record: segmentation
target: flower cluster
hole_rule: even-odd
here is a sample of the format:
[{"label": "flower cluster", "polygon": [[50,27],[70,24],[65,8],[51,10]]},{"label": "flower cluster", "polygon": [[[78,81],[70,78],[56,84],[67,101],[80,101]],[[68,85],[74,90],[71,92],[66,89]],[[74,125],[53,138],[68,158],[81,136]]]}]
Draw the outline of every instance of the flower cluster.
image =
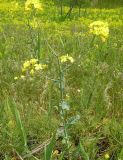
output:
[{"label": "flower cluster", "polygon": [[33,59],[28,60],[23,63],[22,70],[22,75],[20,77],[16,77],[14,78],[15,80],[20,79],[18,78],[24,79],[27,74],[32,76],[38,71],[43,70],[47,68],[47,65],[46,64],[42,64],[38,63],[38,59],[33,58]]},{"label": "flower cluster", "polygon": [[100,37],[101,38],[103,42],[105,42],[109,35],[109,29],[108,24],[101,21],[95,21],[89,25],[90,31],[90,33]]},{"label": "flower cluster", "polygon": [[68,62],[73,63],[74,61],[74,59],[72,57],[67,54],[68,55],[64,55],[60,57],[61,64],[62,63]]},{"label": "flower cluster", "polygon": [[29,11],[29,10],[33,9],[31,8],[33,7],[38,10],[42,10],[42,6],[40,2],[38,1],[40,0],[27,0],[25,3],[25,10]]}]

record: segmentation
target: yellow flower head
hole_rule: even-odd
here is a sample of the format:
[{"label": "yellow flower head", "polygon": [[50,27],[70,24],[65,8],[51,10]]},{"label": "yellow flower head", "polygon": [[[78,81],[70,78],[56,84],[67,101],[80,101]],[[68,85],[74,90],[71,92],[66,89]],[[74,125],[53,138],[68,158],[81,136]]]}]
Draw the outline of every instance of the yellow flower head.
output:
[{"label": "yellow flower head", "polygon": [[30,60],[30,64],[33,65],[37,63],[38,61],[39,60],[34,58]]},{"label": "yellow flower head", "polygon": [[25,3],[25,10],[27,10],[27,11],[32,9],[32,7],[33,7],[38,10],[42,10],[42,6],[40,2],[38,1],[40,0],[27,0]]},{"label": "yellow flower head", "polygon": [[37,71],[42,69],[42,68],[41,64],[36,64],[34,65],[35,69],[36,71],[37,69]]},{"label": "yellow flower head", "polygon": [[91,35],[92,34],[98,36],[102,39],[103,42],[105,42],[109,35],[109,30],[108,23],[105,22],[105,23],[101,21],[96,21],[92,22],[89,26]]},{"label": "yellow flower head", "polygon": [[41,64],[42,69],[46,69],[48,66],[45,64]]},{"label": "yellow flower head", "polygon": [[23,64],[23,68],[26,69],[30,67],[30,61],[25,61]]},{"label": "yellow flower head", "polygon": [[61,63],[68,62],[69,61],[71,63],[75,62],[74,61],[74,59],[67,54],[68,55],[61,56],[60,59]]},{"label": "yellow flower head", "polygon": [[110,157],[108,153],[106,153],[104,157],[106,158],[104,159],[109,159]]},{"label": "yellow flower head", "polygon": [[17,78],[24,79],[26,78],[26,74],[27,75],[33,76],[36,72],[36,71],[43,70],[47,68],[47,65],[45,64],[40,64],[38,63],[38,59],[33,58],[24,62],[22,68],[21,69],[22,75],[21,75],[18,77],[14,77],[15,80],[19,79]]},{"label": "yellow flower head", "polygon": [[21,75],[20,78],[23,79],[26,77],[23,75]]},{"label": "yellow flower head", "polygon": [[18,80],[18,77],[14,77],[14,80]]},{"label": "yellow flower head", "polygon": [[56,150],[53,152],[53,156],[55,157],[59,156],[59,152],[60,151]]},{"label": "yellow flower head", "polygon": [[38,70],[42,70],[47,68],[47,65],[45,64],[35,64],[34,66],[36,71],[37,70],[38,72]]},{"label": "yellow flower head", "polygon": [[71,57],[68,57],[68,59],[72,64],[74,61],[75,60]]}]

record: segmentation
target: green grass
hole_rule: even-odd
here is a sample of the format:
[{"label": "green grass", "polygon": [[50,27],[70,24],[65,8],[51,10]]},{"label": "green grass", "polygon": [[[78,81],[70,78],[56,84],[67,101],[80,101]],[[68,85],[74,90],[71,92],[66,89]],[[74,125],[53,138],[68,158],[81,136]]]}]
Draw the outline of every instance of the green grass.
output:
[{"label": "green grass", "polygon": [[[48,147],[44,146],[41,151],[33,155],[30,154],[31,151],[53,137],[57,130],[62,131],[62,123],[59,111],[60,96],[59,83],[59,68],[55,54],[59,57],[62,55],[68,54],[73,57],[75,61],[68,69],[65,74],[65,89],[64,98],[70,106],[70,109],[65,116],[66,122],[72,117],[80,116],[79,120],[72,121],[73,124],[68,129],[69,138],[71,146],[70,153],[72,160],[76,160],[80,155],[83,159],[98,160],[105,160],[105,155],[107,152],[112,160],[123,160],[123,107],[123,46],[123,10],[122,6],[118,8],[103,9],[95,8],[82,8],[80,18],[78,15],[78,9],[74,8],[70,18],[64,19],[64,15],[68,12],[68,7],[64,6],[64,14],[62,19],[59,14],[60,9],[52,3],[42,2],[44,9],[42,12],[38,12],[35,16],[29,19],[29,15],[24,12],[24,3],[19,2],[19,7],[14,8],[12,3],[4,2],[1,1],[0,10],[1,19],[0,28],[0,160],[10,160],[16,157],[15,154],[19,154],[22,158],[29,153],[29,158],[24,158],[31,160],[36,159],[47,160],[51,157],[52,151],[59,150],[63,152],[58,157],[62,159],[68,158],[66,146],[59,137],[54,146],[52,140]],[[23,62],[33,57],[38,58],[41,63],[46,63],[49,67],[43,72],[36,74],[33,78],[28,77],[24,80],[19,80],[15,81],[14,77],[20,75]],[[89,24],[96,20],[100,20],[108,22],[110,31],[109,39],[104,43],[97,37],[93,42],[93,36],[89,34]],[[28,26],[28,20],[31,22]]]}]

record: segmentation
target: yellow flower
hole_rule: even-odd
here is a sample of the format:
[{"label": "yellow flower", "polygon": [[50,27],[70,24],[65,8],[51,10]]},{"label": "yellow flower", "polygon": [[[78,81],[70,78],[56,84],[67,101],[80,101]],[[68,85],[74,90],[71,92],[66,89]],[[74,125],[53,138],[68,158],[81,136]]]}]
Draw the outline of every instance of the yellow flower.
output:
[{"label": "yellow flower", "polygon": [[74,61],[75,60],[71,57],[68,57],[68,59],[72,64]]},{"label": "yellow flower", "polygon": [[101,21],[95,21],[89,25],[90,31],[90,33],[100,37],[101,38],[103,42],[105,42],[109,35],[109,30],[108,23],[105,22],[105,23]]},{"label": "yellow flower", "polygon": [[[43,70],[47,68],[47,65],[45,64],[38,64],[38,59],[33,58],[29,60],[28,60],[23,63],[23,67],[21,68],[22,72],[22,76],[21,74],[19,78],[21,79],[25,79],[25,74],[26,76],[25,72],[27,72],[29,75],[30,73],[30,76],[34,75],[35,72],[39,70]],[[19,77],[14,77],[15,80],[19,79],[17,78]]]},{"label": "yellow flower", "polygon": [[55,157],[59,156],[59,152],[60,151],[56,150],[53,152],[53,156]]},{"label": "yellow flower", "polygon": [[23,79],[26,77],[23,75],[21,75],[20,78]]},{"label": "yellow flower", "polygon": [[18,77],[14,77],[14,80],[18,80]]},{"label": "yellow flower", "polygon": [[24,70],[25,69],[29,67],[30,67],[30,61],[25,61],[23,65]]},{"label": "yellow flower", "polygon": [[42,66],[42,69],[46,69],[48,66],[45,64],[40,65]]},{"label": "yellow flower", "polygon": [[36,71],[37,69],[37,71],[42,69],[42,68],[41,64],[36,64],[34,65],[35,69]]},{"label": "yellow flower", "polygon": [[77,89],[77,92],[80,93],[82,91],[79,89]]},{"label": "yellow flower", "polygon": [[36,71],[41,70],[48,68],[47,67],[47,65],[45,64],[35,64],[34,67],[35,65],[35,70],[38,70]]},{"label": "yellow flower", "polygon": [[31,69],[30,74],[33,75],[34,73],[34,69]]},{"label": "yellow flower", "polygon": [[28,10],[26,11],[31,10],[32,6],[36,9],[41,10],[42,10],[42,7],[40,2],[38,1],[40,0],[27,0],[25,3],[25,10]]},{"label": "yellow flower", "polygon": [[67,57],[65,56],[61,56],[60,59],[62,63],[65,62],[67,62]]},{"label": "yellow flower", "polygon": [[68,61],[72,63],[74,62],[74,59],[67,54],[68,55],[61,56],[60,59],[61,63],[68,62]]},{"label": "yellow flower", "polygon": [[34,65],[34,63],[35,65],[38,61],[39,60],[34,58],[30,60],[30,64]]},{"label": "yellow flower", "polygon": [[104,159],[109,159],[110,157],[108,153],[106,153],[104,157],[106,158]]}]

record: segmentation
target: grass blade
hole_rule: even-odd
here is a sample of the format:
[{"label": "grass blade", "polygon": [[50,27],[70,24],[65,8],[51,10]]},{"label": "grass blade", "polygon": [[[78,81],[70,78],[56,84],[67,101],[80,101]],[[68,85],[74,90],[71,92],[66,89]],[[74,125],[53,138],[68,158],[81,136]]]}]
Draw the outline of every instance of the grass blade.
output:
[{"label": "grass blade", "polygon": [[56,140],[55,139],[56,135],[55,137],[56,134],[54,134],[49,145],[45,148],[45,160],[51,160],[52,152],[55,145]]},{"label": "grass blade", "polygon": [[15,119],[16,123],[19,133],[20,136],[25,148],[27,148],[27,142],[26,135],[23,124],[22,123],[20,115],[16,105],[15,102],[11,102],[9,105],[11,111]]},{"label": "grass blade", "polygon": [[80,140],[79,147],[79,151],[83,159],[84,160],[89,160],[89,157],[84,148]]}]

